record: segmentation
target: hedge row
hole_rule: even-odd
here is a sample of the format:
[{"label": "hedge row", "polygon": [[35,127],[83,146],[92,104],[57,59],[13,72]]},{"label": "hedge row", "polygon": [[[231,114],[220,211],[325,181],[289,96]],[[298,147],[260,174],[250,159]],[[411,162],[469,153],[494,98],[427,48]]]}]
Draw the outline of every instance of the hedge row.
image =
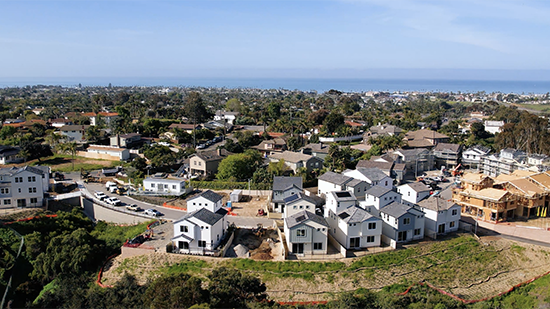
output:
[{"label": "hedge row", "polygon": [[[243,190],[248,189],[248,182],[238,182],[216,181],[191,181],[190,183],[193,188],[198,189],[226,190],[241,189]],[[250,183],[250,190],[272,190],[272,185],[268,183]]]}]

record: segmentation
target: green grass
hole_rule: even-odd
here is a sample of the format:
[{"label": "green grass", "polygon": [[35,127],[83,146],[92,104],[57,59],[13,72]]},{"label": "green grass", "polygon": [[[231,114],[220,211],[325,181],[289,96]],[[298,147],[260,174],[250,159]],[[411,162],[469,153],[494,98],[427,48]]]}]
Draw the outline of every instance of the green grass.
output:
[{"label": "green grass", "polygon": [[537,111],[545,112],[549,112],[550,110],[550,105],[542,104],[518,104],[525,108]]},{"label": "green grass", "polygon": [[[73,157],[69,155],[58,154],[53,156],[30,163],[31,166],[38,165],[46,165],[52,167],[52,171],[67,172],[80,171],[81,169],[86,170],[98,170],[104,168],[114,167],[115,166],[120,165],[120,161],[113,161],[97,159],[91,159],[79,156],[75,156],[74,159],[75,163],[71,164],[73,161]],[[85,160],[103,161],[111,163],[107,166],[99,164],[82,163],[78,161],[87,161]]]},{"label": "green grass", "polygon": [[107,246],[113,250],[122,246],[127,239],[130,239],[146,231],[147,225],[155,220],[153,220],[146,222],[131,226],[122,226],[111,224],[101,221],[95,226],[91,234],[98,239],[105,241]]}]

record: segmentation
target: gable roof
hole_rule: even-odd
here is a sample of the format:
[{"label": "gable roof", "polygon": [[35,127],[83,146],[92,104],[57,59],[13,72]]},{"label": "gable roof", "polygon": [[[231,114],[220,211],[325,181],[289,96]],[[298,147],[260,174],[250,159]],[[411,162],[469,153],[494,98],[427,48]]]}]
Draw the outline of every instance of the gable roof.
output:
[{"label": "gable roof", "polygon": [[373,215],[361,208],[356,206],[352,206],[339,212],[338,217],[342,220],[347,223],[360,223],[369,219],[373,217]]},{"label": "gable roof", "polygon": [[420,192],[431,191],[432,189],[424,184],[420,182],[412,182],[414,183],[410,183],[399,186],[402,187],[407,186],[409,187],[416,192]]},{"label": "gable roof", "polygon": [[349,191],[332,191],[328,193],[333,196],[334,200],[343,202],[346,201],[357,201],[357,199],[353,193]]},{"label": "gable roof", "polygon": [[309,196],[306,195],[300,192],[287,197],[283,200],[284,202],[287,206],[290,204],[301,201],[306,201],[315,205],[317,204],[316,200],[315,200]]},{"label": "gable roof", "polygon": [[202,197],[214,203],[218,202],[219,201],[223,198],[222,196],[216,193],[211,190],[207,190],[196,196],[188,200],[188,202],[198,198],[201,197]]},{"label": "gable roof", "polygon": [[195,153],[192,157],[194,156],[198,157],[203,160],[208,162],[211,161],[220,161],[232,153],[224,149],[220,149],[220,152],[218,152],[218,148],[214,150],[204,151]]},{"label": "gable roof", "polygon": [[372,181],[379,181],[387,177],[388,177],[381,169],[377,168],[357,168],[356,170],[358,171],[364,176],[368,179]]},{"label": "gable roof", "polygon": [[[275,159],[281,160],[282,158],[286,162],[296,163],[302,161],[307,161],[311,159],[316,157],[309,155],[296,152],[288,151],[283,151],[285,152],[272,154],[268,157]],[[319,160],[323,160],[318,158],[317,158]]]},{"label": "gable roof", "polygon": [[303,184],[302,186],[303,181],[302,177],[275,176],[273,180],[273,191],[283,191],[294,186],[298,187],[301,191],[303,188]]},{"label": "gable roof", "polygon": [[193,217],[195,218],[210,225],[213,225],[220,220],[227,214],[227,210],[223,209],[224,208],[219,209],[216,213],[214,213],[209,210],[205,208],[202,208],[198,210],[188,214],[182,218],[177,221],[173,222],[176,223]]},{"label": "gable roof", "polygon": [[391,189],[380,186],[377,185],[372,187],[366,191],[366,194],[369,195],[377,197],[380,197],[392,191]]},{"label": "gable roof", "polygon": [[439,143],[435,146],[434,151],[448,151],[458,153],[460,150],[462,146],[460,144],[444,143]]},{"label": "gable roof", "polygon": [[326,153],[328,154],[329,147],[327,144],[317,143],[310,143],[312,144],[308,144],[302,147],[301,150],[306,149],[311,149],[312,152],[319,153]]},{"label": "gable roof", "polygon": [[315,214],[308,211],[300,211],[286,218],[285,219],[285,223],[286,225],[289,229],[306,222],[311,221],[324,226],[328,227],[328,224],[325,219],[321,216]]},{"label": "gable roof", "polygon": [[347,183],[354,179],[351,177],[347,176],[337,173],[330,171],[328,171],[322,175],[318,177],[318,180],[326,181],[327,182],[338,185],[342,185]]},{"label": "gable roof", "polygon": [[394,202],[384,207],[379,212],[384,213],[389,215],[395,218],[398,218],[408,213],[414,212],[419,213],[421,213],[421,211],[417,210],[410,206],[404,204],[402,203]]},{"label": "gable roof", "polygon": [[377,168],[381,170],[391,170],[393,167],[394,163],[392,162],[383,162],[368,160],[360,160],[357,165],[356,168]]},{"label": "gable roof", "polygon": [[427,199],[423,200],[418,203],[418,207],[419,206],[423,208],[432,210],[437,211],[447,210],[455,206],[460,206],[450,200],[448,200],[444,199],[437,196],[432,196]]}]

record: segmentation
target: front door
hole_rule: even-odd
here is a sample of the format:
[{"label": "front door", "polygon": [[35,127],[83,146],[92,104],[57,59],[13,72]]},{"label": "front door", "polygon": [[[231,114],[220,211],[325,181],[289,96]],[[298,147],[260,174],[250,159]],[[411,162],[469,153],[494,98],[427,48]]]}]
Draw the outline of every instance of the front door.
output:
[{"label": "front door", "polygon": [[407,237],[407,231],[401,231],[399,232],[398,233],[398,237],[397,241],[405,241]]},{"label": "front door", "polygon": [[292,250],[294,254],[303,254],[304,252],[304,244],[302,243],[294,243],[293,246],[293,250]]},{"label": "front door", "polygon": [[360,238],[358,237],[353,237],[355,238],[350,238],[350,248],[356,248],[360,247]]},{"label": "front door", "polygon": [[17,206],[20,207],[26,207],[26,199],[18,199],[17,202]]},{"label": "front door", "polygon": [[445,232],[445,224],[440,224],[438,227],[438,233],[440,234],[444,234]]}]

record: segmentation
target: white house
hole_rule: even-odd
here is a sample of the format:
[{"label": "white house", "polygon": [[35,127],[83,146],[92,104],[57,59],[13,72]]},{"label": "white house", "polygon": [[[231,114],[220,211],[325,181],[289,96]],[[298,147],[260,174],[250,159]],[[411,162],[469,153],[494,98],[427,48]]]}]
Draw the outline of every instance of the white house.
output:
[{"label": "white house", "polygon": [[67,141],[82,142],[84,141],[85,132],[89,126],[90,125],[66,125],[60,128],[60,134],[64,136],[66,136],[65,137]]},{"label": "white house", "polygon": [[412,206],[416,204],[422,200],[430,196],[431,188],[420,182],[412,182],[414,183],[409,183],[397,187],[397,191],[402,195],[402,203]]},{"label": "white house", "polygon": [[24,167],[16,167],[0,169],[0,199],[1,203],[0,207],[4,208],[19,207],[43,207],[44,193],[48,191],[49,183],[49,167],[45,166],[26,166]]},{"label": "white house", "polygon": [[487,147],[478,145],[470,148],[462,152],[462,164],[470,168],[477,168],[479,167],[483,157],[488,155],[491,150]]},{"label": "white house", "polygon": [[374,186],[368,190],[367,189],[365,200],[364,202],[360,202],[361,207],[372,213],[377,214],[379,210],[388,205],[395,202],[401,203],[401,194],[390,189],[384,187],[378,186]]},{"label": "white house", "polygon": [[336,191],[348,191],[353,192],[355,196],[359,199],[364,199],[365,193],[367,189],[371,187],[371,185],[362,180],[329,171],[321,175],[318,179],[318,195],[321,197],[326,196],[329,192]]},{"label": "white house", "polygon": [[206,208],[200,208],[190,213],[173,223],[174,233],[175,237],[171,239],[173,245],[179,253],[192,254],[213,255],[216,248],[224,236],[227,229],[226,216],[227,211],[222,208],[215,212],[212,212]]},{"label": "white house", "polygon": [[214,116],[214,120],[219,121],[227,121],[227,123],[234,124],[234,123],[236,119],[240,114],[239,112],[235,112],[225,111],[218,110]]},{"label": "white house", "polygon": [[184,179],[172,177],[148,177],[143,180],[143,185],[144,191],[158,194],[171,195],[180,195],[188,192],[189,188],[188,188]]},{"label": "white house", "polygon": [[90,145],[87,149],[85,156],[87,157],[94,158],[112,160],[120,160],[124,161],[130,159],[130,154],[128,149],[110,146],[98,145]]},{"label": "white house", "polygon": [[293,215],[304,210],[315,213],[316,211],[316,201],[312,198],[300,192],[284,199],[285,206],[284,213],[283,217],[285,218]]},{"label": "white house", "polygon": [[370,186],[374,186],[378,185],[389,189],[393,188],[393,179],[385,174],[383,171],[378,168],[358,168],[354,170],[347,170],[342,173],[345,175],[357,179],[362,180],[369,184]]},{"label": "white house", "polygon": [[424,236],[425,220],[423,212],[410,206],[397,202],[395,202],[384,207],[380,211],[380,216],[383,222],[382,237],[382,241],[394,248],[400,243],[408,242],[413,240],[422,239]]},{"label": "white house", "polygon": [[192,212],[200,209],[205,208],[214,213],[218,211],[218,210],[222,208],[222,202],[223,196],[220,195],[210,190],[207,190],[196,196],[192,198],[187,201],[187,211]]},{"label": "white house", "polygon": [[501,132],[501,128],[505,125],[504,121],[489,121],[485,120],[484,123],[485,131],[486,131],[492,134],[500,133]]},{"label": "white house", "polygon": [[313,255],[318,254],[326,254],[327,251],[328,225],[324,218],[311,212],[303,210],[292,215],[284,219],[284,229],[286,241],[290,253],[297,254],[309,254]]},{"label": "white house", "polygon": [[329,215],[326,219],[330,227],[329,234],[333,236],[341,245],[348,249],[355,249],[380,246],[382,230],[382,220],[363,209],[356,206],[352,206],[341,210],[337,213],[330,211]]},{"label": "white house", "polygon": [[298,193],[303,191],[302,185],[303,181],[302,177],[295,177],[275,176],[273,180],[273,188],[272,192],[271,201],[272,211],[280,213],[284,213],[285,204],[284,199]]},{"label": "white house", "polygon": [[334,191],[326,195],[326,202],[324,210],[324,217],[327,218],[330,216],[330,213],[337,214],[341,211],[350,207],[357,205],[357,198],[351,192],[347,191]]},{"label": "white house", "polygon": [[461,206],[453,202],[436,196],[433,196],[418,203],[418,208],[425,213],[425,231],[426,235],[435,238],[435,235],[450,233],[457,231],[459,226],[459,221],[461,217]]}]

